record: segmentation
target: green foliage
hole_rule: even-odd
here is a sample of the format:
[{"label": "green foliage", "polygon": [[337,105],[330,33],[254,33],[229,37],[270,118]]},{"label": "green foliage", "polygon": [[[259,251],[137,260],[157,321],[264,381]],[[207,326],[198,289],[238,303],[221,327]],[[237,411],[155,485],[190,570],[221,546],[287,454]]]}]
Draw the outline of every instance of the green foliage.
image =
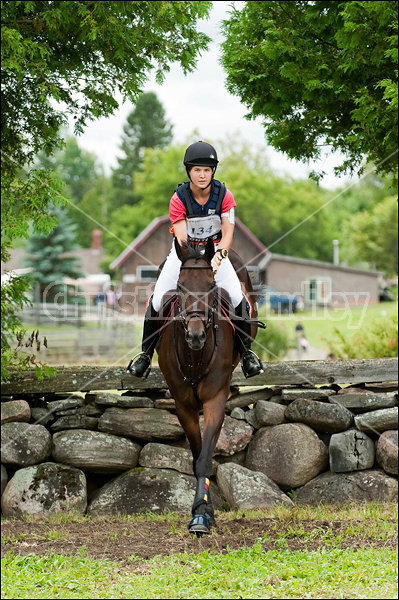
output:
[{"label": "green foliage", "polygon": [[124,133],[122,140],[121,149],[124,155],[122,158],[118,158],[119,167],[113,171],[112,180],[114,188],[114,203],[116,209],[123,204],[135,204],[141,197],[140,188],[135,183],[134,173],[141,170],[145,148],[165,148],[172,140],[172,127],[165,119],[165,111],[154,92],[143,93],[138,99],[135,108],[129,115],[123,129]]},{"label": "green foliage", "polygon": [[113,212],[110,218],[112,225],[112,236],[109,231],[105,236],[104,244],[108,254],[114,260],[142,231],[154,218],[168,214],[170,199],[178,184],[186,179],[186,173],[182,163],[184,152],[184,146],[170,146],[166,149],[145,149],[141,171],[135,174],[135,186],[140,190],[141,200],[133,206],[127,205],[122,206]]},{"label": "green foliage", "polygon": [[28,256],[25,260],[25,266],[33,268],[31,276],[34,282],[40,286],[40,302],[44,298],[51,302],[63,286],[62,281],[64,277],[70,277],[75,279],[83,275],[76,256],[68,256],[69,252],[78,248],[75,235],[75,226],[71,221],[64,208],[53,206],[48,212],[58,220],[56,227],[46,236],[42,235],[33,235],[30,239],[26,249]]},{"label": "green foliage", "polygon": [[288,332],[284,323],[278,323],[271,320],[267,320],[267,329],[258,329],[257,335],[253,344],[252,347],[258,356],[264,361],[277,361],[282,359],[287,353],[290,348],[294,347],[294,343],[291,336]]},{"label": "green foliage", "polygon": [[365,211],[354,214],[344,226],[343,231],[344,238],[349,241],[349,246],[352,251],[352,256],[356,256],[361,260],[365,261],[375,269],[384,271],[387,275],[391,276],[398,273],[398,231],[397,227],[398,215],[398,204],[397,197],[392,196],[386,198],[381,202],[377,204],[369,211]]},{"label": "green foliage", "polygon": [[397,315],[393,315],[387,318],[381,318],[373,320],[370,322],[349,340],[336,327],[334,330],[334,336],[328,340],[331,352],[338,358],[350,359],[359,358],[373,358],[398,357],[398,319]]},{"label": "green foliage", "polygon": [[[227,89],[239,97],[249,110],[249,118],[263,117],[267,141],[291,158],[300,160],[319,159],[324,144],[342,152],[347,158],[335,169],[337,173],[363,171],[362,161],[365,156],[376,164],[377,173],[397,173],[397,126],[398,120],[397,45],[398,1],[348,1],[326,2],[321,0],[313,2],[247,1],[241,10],[233,9],[230,19],[223,22],[226,39],[222,46],[222,63],[227,74]],[[322,172],[314,177],[323,177]]]},{"label": "green foliage", "polygon": [[[38,1],[20,2],[2,1],[1,58],[2,93],[1,106],[2,158],[1,169],[2,205],[2,260],[6,261],[15,240],[27,236],[31,225],[36,233],[47,235],[55,223],[47,214],[49,203],[60,200],[58,180],[47,170],[29,170],[37,154],[42,151],[48,157],[63,144],[60,127],[67,124],[67,114],[74,115],[76,133],[82,132],[87,122],[113,113],[119,106],[115,96],[118,91],[123,98],[133,101],[139,96],[150,72],[155,69],[157,81],[161,83],[173,62],[178,61],[185,73],[193,71],[199,53],[208,46],[209,38],[196,30],[197,19],[209,17],[211,2],[165,2],[161,1],[113,2],[67,1],[62,2]],[[11,307],[22,301],[14,282],[8,292],[11,296]]]}]

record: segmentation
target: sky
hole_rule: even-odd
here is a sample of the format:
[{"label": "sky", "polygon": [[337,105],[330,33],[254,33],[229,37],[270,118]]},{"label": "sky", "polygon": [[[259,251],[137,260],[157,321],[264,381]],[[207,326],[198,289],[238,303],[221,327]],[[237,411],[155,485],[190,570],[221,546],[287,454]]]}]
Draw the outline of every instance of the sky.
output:
[{"label": "sky", "polygon": [[[245,117],[247,110],[238,97],[230,94],[225,87],[225,74],[219,62],[220,52],[219,43],[224,40],[219,30],[221,21],[229,18],[229,7],[231,1],[215,1],[209,20],[200,20],[197,28],[213,39],[208,51],[200,57],[195,71],[185,77],[179,64],[173,64],[162,85],[157,84],[151,75],[142,92],[154,92],[165,110],[166,118],[173,126],[173,143],[188,144],[203,139],[217,146],[217,141],[224,139],[227,134],[240,138],[254,150],[265,153],[274,172],[278,175],[288,174],[294,178],[307,178],[310,171],[314,168],[328,172],[320,185],[330,189],[343,186],[348,179],[334,177],[333,166],[339,163],[339,158],[326,152],[319,162],[307,164],[290,160],[282,153],[276,151],[266,143],[261,118],[249,122]],[[95,122],[89,124],[78,140],[80,146],[96,155],[103,166],[107,176],[111,174],[111,169],[117,166],[117,157],[122,155],[119,148],[126,118],[135,107],[131,102],[120,103],[120,108],[112,117],[99,119]],[[222,165],[223,156],[219,154],[219,159]],[[234,2],[236,6],[242,3]]]}]

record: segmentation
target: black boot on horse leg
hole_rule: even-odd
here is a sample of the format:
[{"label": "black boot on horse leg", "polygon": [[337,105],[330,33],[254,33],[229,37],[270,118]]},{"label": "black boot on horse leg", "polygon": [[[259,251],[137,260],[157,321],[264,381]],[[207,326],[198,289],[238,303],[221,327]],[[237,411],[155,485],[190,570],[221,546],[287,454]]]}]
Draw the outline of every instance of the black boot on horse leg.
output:
[{"label": "black boot on horse leg", "polygon": [[249,378],[264,372],[260,359],[251,349],[252,338],[251,337],[251,323],[247,320],[249,316],[247,310],[247,303],[244,297],[242,301],[235,309],[238,318],[234,320],[234,324],[236,331],[236,336],[238,340],[240,353],[242,354],[242,369],[246,378]]},{"label": "black boot on horse leg", "polygon": [[143,331],[142,350],[134,364],[132,359],[129,364],[127,370],[130,374],[139,378],[147,378],[151,369],[150,368],[151,360],[159,337],[158,335],[160,324],[158,314],[153,307],[152,300],[150,300],[148,306],[145,316]]},{"label": "black boot on horse leg", "polygon": [[210,533],[211,526],[215,523],[212,503],[209,494],[209,488],[210,482],[208,478],[204,477],[199,477],[197,480],[196,493],[192,509],[192,518],[188,526],[190,533],[195,533],[197,536]]}]

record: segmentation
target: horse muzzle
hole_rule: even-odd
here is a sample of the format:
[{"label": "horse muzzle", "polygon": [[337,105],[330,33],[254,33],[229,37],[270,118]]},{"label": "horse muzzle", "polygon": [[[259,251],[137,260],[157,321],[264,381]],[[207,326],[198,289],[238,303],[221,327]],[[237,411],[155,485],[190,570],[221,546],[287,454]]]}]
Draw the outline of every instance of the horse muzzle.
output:
[{"label": "horse muzzle", "polygon": [[191,350],[202,350],[204,346],[206,339],[206,332],[202,329],[194,330],[188,330],[185,334],[185,339],[188,345]]}]

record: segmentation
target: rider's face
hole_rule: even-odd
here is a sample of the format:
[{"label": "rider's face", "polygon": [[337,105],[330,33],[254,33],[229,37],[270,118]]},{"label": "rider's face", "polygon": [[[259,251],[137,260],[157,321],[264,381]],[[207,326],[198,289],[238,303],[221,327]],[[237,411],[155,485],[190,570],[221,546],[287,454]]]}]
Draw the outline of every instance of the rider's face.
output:
[{"label": "rider's face", "polygon": [[192,183],[201,189],[203,189],[207,187],[211,181],[212,177],[213,169],[208,166],[193,166],[190,171],[190,175]]}]

